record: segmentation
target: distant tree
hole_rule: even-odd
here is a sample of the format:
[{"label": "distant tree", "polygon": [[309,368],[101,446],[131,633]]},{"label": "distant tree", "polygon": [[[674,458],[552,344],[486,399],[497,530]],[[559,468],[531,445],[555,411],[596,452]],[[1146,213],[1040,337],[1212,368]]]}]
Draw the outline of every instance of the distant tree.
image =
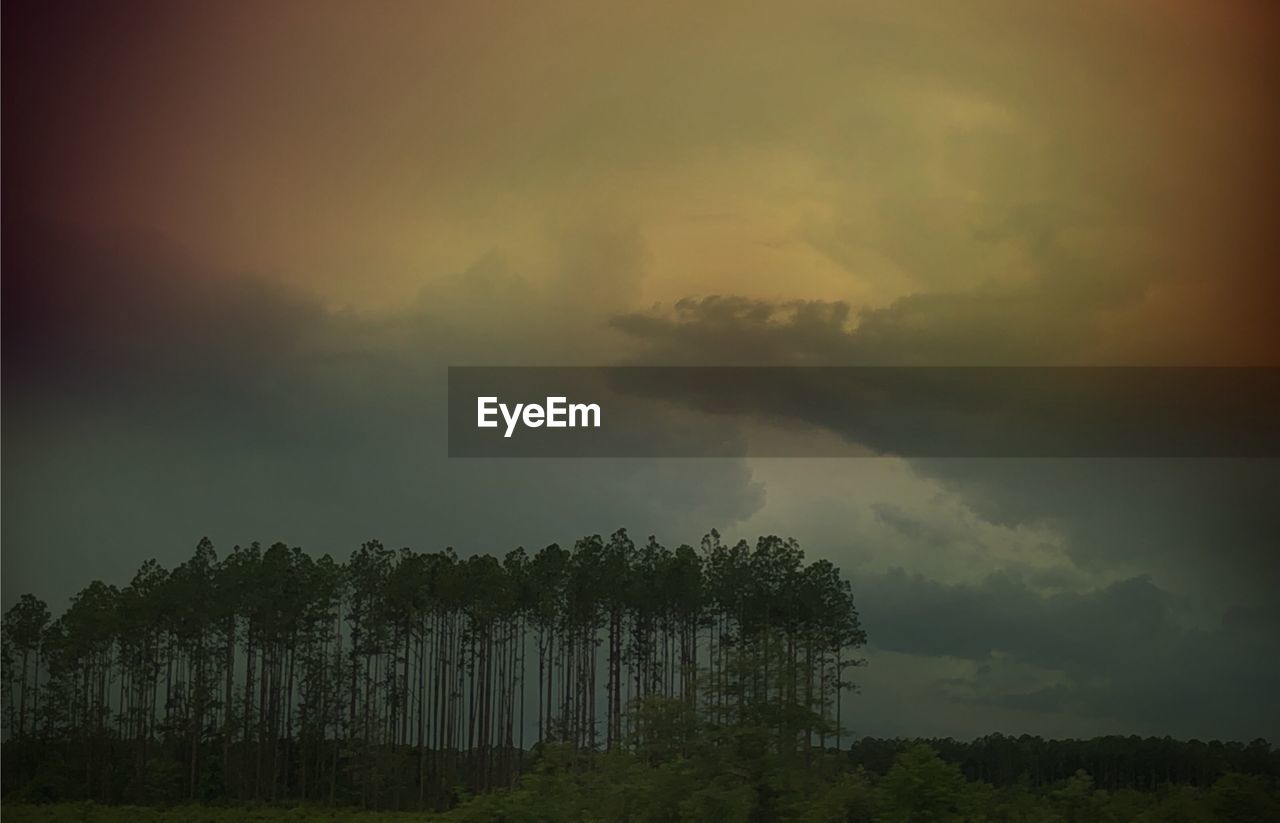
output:
[{"label": "distant tree", "polygon": [[15,738],[24,738],[30,730],[29,719],[38,714],[42,642],[51,616],[46,604],[30,594],[24,594],[15,605],[5,612],[1,628],[5,677],[3,677],[6,727]]},{"label": "distant tree", "polygon": [[960,807],[964,784],[959,768],[940,759],[932,748],[923,744],[914,744],[899,755],[879,786],[883,807],[883,819],[897,823],[921,823],[959,819]]}]

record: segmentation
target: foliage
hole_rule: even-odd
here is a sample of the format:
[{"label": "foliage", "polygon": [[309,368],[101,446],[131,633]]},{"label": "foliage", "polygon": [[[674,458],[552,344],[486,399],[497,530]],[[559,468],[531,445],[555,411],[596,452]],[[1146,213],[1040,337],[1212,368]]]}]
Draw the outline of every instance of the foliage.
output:
[{"label": "foliage", "polygon": [[934,750],[923,744],[915,744],[901,754],[878,786],[884,808],[893,810],[888,818],[898,823],[922,823],[926,821],[960,820],[963,779],[958,768],[941,760]]},{"label": "foliage", "polygon": [[690,750],[690,716],[705,709],[717,727],[753,723],[782,748],[840,742],[840,698],[864,638],[849,583],[825,560],[807,564],[797,542],[771,536],[727,546],[713,530],[695,547],[667,548],[652,537],[639,546],[621,529],[606,539],[592,534],[564,547],[459,558],[451,549],[427,554],[366,542],[343,563],[282,544],[238,546],[220,560],[210,540],[200,540],[191,558],[170,571],[148,560],[124,588],[93,580],[55,620],[43,602],[28,594],[4,616],[4,785],[7,799],[68,800],[165,805],[190,801],[345,804],[370,809],[448,809],[471,795],[512,789],[520,780],[532,751],[560,743],[589,753],[635,751],[650,762]]},{"label": "foliage", "polygon": [[971,742],[859,739],[846,748],[840,697],[864,639],[848,582],[825,560],[807,563],[796,542],[772,537],[725,546],[714,531],[699,544],[669,550],[652,538],[637,547],[622,530],[536,551],[459,558],[452,550],[427,554],[366,543],[343,564],[280,544],[235,549],[220,560],[208,540],[173,571],[148,561],[123,589],[95,580],[55,620],[40,600],[25,595],[3,618],[4,817],[18,821],[388,820],[431,817],[445,821],[902,821],[1255,821],[1280,819],[1276,788],[1280,757],[1269,745],[1113,737],[1059,741],[990,735]]},{"label": "foliage", "polygon": [[280,822],[383,823],[427,819],[450,823],[595,823],[603,821],[642,823],[793,821],[797,823],[891,823],[902,820],[1046,823],[1211,823],[1247,823],[1280,819],[1280,797],[1274,783],[1255,776],[1226,775],[1210,788],[1168,787],[1151,792],[1101,790],[1083,773],[1034,793],[1025,787],[995,788],[988,784],[960,779],[958,771],[925,745],[912,746],[897,757],[886,775],[880,778],[860,770],[837,772],[828,778],[822,764],[800,757],[760,757],[745,751],[734,754],[700,752],[655,762],[625,751],[591,755],[566,744],[550,745],[515,790],[491,792],[468,799],[450,811],[437,813],[367,812],[342,808],[180,805],[167,808],[104,806],[91,803],[4,807],[5,820],[20,823],[70,823],[76,821],[159,823],[218,823],[235,820]]},{"label": "foliage", "polygon": [[998,788],[1025,785],[1038,789],[1070,779],[1083,770],[1098,788],[1114,791],[1125,789],[1152,791],[1173,783],[1209,787],[1226,774],[1238,773],[1280,777],[1280,752],[1260,738],[1249,743],[1192,740],[1184,741],[1165,737],[1109,736],[1086,739],[1048,740],[1031,735],[1011,736],[993,733],[968,742],[944,738],[915,740],[862,737],[854,742],[848,752],[850,764],[860,766],[877,775],[885,775],[896,758],[919,741],[928,744],[944,760],[959,767],[966,780],[990,783]]}]

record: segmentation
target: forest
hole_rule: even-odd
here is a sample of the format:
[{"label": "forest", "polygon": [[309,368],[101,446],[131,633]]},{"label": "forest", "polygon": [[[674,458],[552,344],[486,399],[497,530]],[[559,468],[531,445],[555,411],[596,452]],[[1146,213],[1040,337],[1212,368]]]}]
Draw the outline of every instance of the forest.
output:
[{"label": "forest", "polygon": [[807,561],[797,541],[770,536],[729,545],[713,530],[697,546],[636,543],[621,530],[543,549],[460,557],[451,549],[427,554],[368,541],[343,563],[282,544],[237,546],[220,558],[207,538],[173,570],[149,560],[124,587],[93,581],[56,617],[30,593],[8,608],[3,618],[3,800],[6,817],[32,819],[235,819],[347,819],[429,813],[453,820],[1276,820],[1280,755],[1262,740],[1244,744],[1129,737],[1060,741],[992,735],[973,741],[853,739],[841,711],[866,639],[849,582],[829,560]]}]

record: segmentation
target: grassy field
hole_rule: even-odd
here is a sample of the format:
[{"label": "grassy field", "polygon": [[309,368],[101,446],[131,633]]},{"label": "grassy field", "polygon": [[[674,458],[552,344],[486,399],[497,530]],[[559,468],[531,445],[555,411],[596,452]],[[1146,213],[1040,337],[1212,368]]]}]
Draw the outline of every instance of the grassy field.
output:
[{"label": "grassy field", "polygon": [[276,808],[217,807],[194,805],[178,806],[166,809],[131,806],[109,806],[90,803],[66,803],[50,805],[0,805],[0,815],[6,823],[238,823],[242,821],[261,821],[273,823],[404,823],[439,817],[422,813],[400,812],[364,812],[348,809],[329,809],[320,807]]}]

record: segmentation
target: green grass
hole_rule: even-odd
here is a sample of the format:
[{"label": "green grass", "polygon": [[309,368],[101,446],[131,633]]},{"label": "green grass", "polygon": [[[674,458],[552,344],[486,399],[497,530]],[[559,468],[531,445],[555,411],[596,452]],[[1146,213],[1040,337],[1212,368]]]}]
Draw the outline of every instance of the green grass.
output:
[{"label": "green grass", "polygon": [[51,805],[2,805],[0,815],[6,823],[238,823],[242,821],[263,821],[267,823],[392,823],[427,820],[436,816],[417,812],[365,812],[349,809],[332,809],[321,807],[276,808],[272,807],[220,807],[185,805],[164,809],[133,806],[108,806],[89,803],[64,803]]}]

